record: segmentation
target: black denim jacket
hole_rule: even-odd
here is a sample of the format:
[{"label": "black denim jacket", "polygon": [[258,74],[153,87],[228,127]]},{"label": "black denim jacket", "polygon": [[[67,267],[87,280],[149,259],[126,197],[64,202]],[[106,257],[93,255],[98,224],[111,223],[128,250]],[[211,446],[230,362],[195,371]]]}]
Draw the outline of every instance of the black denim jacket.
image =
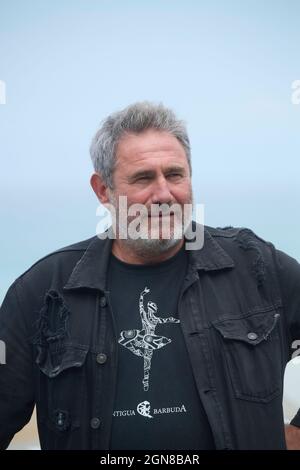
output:
[{"label": "black denim jacket", "polygon": [[[204,247],[200,250],[188,251],[189,263],[178,305],[179,316],[199,395],[208,416],[217,449],[285,449],[282,401],[284,369],[294,352],[300,336],[300,266],[297,261],[262,240],[248,229],[231,228],[219,229],[205,227]],[[0,448],[6,448],[15,433],[27,423],[36,403],[39,434],[42,449],[109,449],[112,418],[118,367],[118,346],[113,313],[110,304],[110,295],[106,287],[106,274],[111,248],[111,240],[101,240],[96,236],[85,241],[60,249],[38,261],[11,285],[3,302],[0,315],[0,339],[6,344],[6,364],[0,364]],[[300,426],[299,411],[292,424]]]}]

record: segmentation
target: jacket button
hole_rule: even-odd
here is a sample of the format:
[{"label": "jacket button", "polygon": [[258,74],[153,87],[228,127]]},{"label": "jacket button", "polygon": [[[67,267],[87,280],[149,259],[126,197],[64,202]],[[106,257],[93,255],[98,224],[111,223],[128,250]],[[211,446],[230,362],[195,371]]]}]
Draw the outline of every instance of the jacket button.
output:
[{"label": "jacket button", "polygon": [[249,332],[251,333],[247,333],[249,334],[247,335],[248,339],[252,340],[256,340],[258,337],[259,336],[255,333],[253,332]]},{"label": "jacket button", "polygon": [[98,429],[100,425],[100,419],[95,417],[91,419],[90,424],[93,429]]},{"label": "jacket button", "polygon": [[69,422],[68,413],[65,411],[59,411],[59,410],[54,412],[56,424],[58,429],[62,430],[66,430],[69,426]]},{"label": "jacket button", "polygon": [[101,307],[105,307],[107,305],[107,301],[105,296],[102,296],[100,299],[100,305]]},{"label": "jacket button", "polygon": [[97,363],[102,364],[104,364],[107,360],[107,355],[104,353],[99,353],[98,355],[97,353],[96,359]]}]

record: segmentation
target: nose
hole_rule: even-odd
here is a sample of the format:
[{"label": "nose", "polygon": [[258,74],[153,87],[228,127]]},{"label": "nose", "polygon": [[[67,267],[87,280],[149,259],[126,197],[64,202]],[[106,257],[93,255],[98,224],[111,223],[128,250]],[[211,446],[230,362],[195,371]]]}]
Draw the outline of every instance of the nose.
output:
[{"label": "nose", "polygon": [[161,204],[166,203],[170,204],[171,203],[173,198],[170,190],[168,182],[164,176],[162,176],[158,178],[153,187],[152,202],[152,204]]}]

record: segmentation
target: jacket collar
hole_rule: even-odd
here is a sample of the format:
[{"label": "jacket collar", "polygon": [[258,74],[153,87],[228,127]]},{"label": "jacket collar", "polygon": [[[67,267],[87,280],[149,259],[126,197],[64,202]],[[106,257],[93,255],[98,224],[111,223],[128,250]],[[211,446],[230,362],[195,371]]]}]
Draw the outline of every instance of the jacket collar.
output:
[{"label": "jacket collar", "polygon": [[225,269],[234,267],[234,261],[210,233],[207,227],[201,227],[204,228],[204,239],[202,248],[195,250],[189,250],[189,257],[190,263],[192,267],[198,270],[202,270],[207,271]]},{"label": "jacket collar", "polygon": [[[75,266],[63,290],[86,288],[99,289],[97,290],[106,291],[106,282],[107,272],[112,245],[112,240],[108,238],[102,240],[95,236],[80,259]],[[232,259],[228,254],[212,236],[206,227],[204,227],[204,243],[201,249],[189,251],[189,262],[192,269],[208,271],[235,267]]]}]

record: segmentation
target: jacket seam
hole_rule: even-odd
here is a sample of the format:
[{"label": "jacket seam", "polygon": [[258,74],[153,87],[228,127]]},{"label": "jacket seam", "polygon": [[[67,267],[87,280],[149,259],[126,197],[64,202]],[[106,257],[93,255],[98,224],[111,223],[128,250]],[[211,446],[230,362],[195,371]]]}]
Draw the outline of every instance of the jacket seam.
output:
[{"label": "jacket seam", "polygon": [[24,289],[21,278],[18,278],[15,282],[15,288],[16,298],[19,310],[21,313],[24,323],[26,330],[26,340],[29,345],[30,345],[29,337],[28,324],[28,320],[21,305],[22,305],[21,298],[20,300],[21,294],[22,293],[17,291],[19,287],[20,291],[22,290],[20,289]]},{"label": "jacket seam", "polygon": [[[260,313],[269,312],[275,309],[282,308],[282,302],[278,301],[280,302],[278,302],[267,307],[262,309],[252,310],[246,313],[246,315],[233,316],[227,317],[222,317],[222,320],[218,319],[218,320],[212,321],[206,326],[202,326],[204,327],[200,330],[202,331],[211,329],[215,325],[222,323],[225,321],[232,320],[239,320],[246,319]],[[200,332],[201,331],[196,331],[191,333],[192,334],[199,334]]]},{"label": "jacket seam", "polygon": [[64,249],[60,251],[56,251],[45,256],[37,261],[32,265],[17,278],[15,282],[22,279],[23,277],[24,276],[29,272],[37,265],[41,262],[45,260],[50,257],[60,253],[71,252],[83,252],[83,253],[87,250],[85,249],[76,249],[64,250]]},{"label": "jacket seam", "polygon": [[236,320],[245,319],[261,313],[269,312],[275,309],[282,308],[282,302],[279,301],[274,304],[272,304],[264,308],[250,310],[244,315],[225,317],[224,316],[222,320],[219,319],[215,321],[211,322],[211,325],[222,323],[225,321],[232,320]]}]

